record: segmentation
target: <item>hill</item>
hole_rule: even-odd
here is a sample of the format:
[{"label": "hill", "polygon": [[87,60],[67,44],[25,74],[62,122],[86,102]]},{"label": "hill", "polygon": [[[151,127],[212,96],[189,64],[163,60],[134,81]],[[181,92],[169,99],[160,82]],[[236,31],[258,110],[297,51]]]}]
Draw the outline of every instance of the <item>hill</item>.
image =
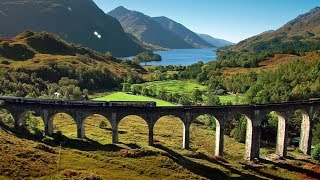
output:
[{"label": "hill", "polygon": [[241,67],[246,68],[259,67],[259,63],[263,61],[267,60],[271,58],[276,54],[284,54],[301,56],[305,56],[307,53],[315,51],[320,50],[320,8],[316,7],[305,14],[301,15],[294,19],[289,22],[280,28],[274,31],[268,31],[242,41],[235,45],[230,47],[220,48],[217,52],[217,60],[223,62],[223,67]]},{"label": "hill", "polygon": [[[314,50],[320,49],[320,7],[317,7],[304,14],[303,14],[292,20],[280,28],[274,31],[269,31],[253,37],[247,39],[230,48],[232,50],[238,52],[246,52],[259,53],[263,51],[269,51],[273,52],[280,51],[290,51],[298,53],[301,52],[306,52]],[[304,45],[303,49],[298,48],[303,46]]]},{"label": "hill", "polygon": [[1,26],[0,33],[0,37],[12,37],[26,30],[30,30],[39,32],[44,31],[55,33],[60,37],[69,42],[81,45],[104,53],[108,51],[112,52],[114,56],[122,57],[136,55],[144,50],[126,34],[118,21],[110,16],[107,15],[100,9],[96,5],[92,0],[79,0],[75,1],[55,0],[2,0],[0,3],[0,20]]},{"label": "hill", "polygon": [[119,20],[119,21],[126,32],[133,35],[141,41],[154,45],[166,48],[175,49],[181,49],[192,48],[193,46],[189,44],[182,39],[177,35],[163,28],[160,24],[150,17],[142,13],[135,11],[131,11],[121,6],[113,10],[108,13],[107,14]]},{"label": "hill", "polygon": [[234,45],[234,43],[221,39],[215,38],[209,35],[205,34],[198,34],[198,36],[207,42],[215,46],[221,48],[219,47],[231,46],[229,45]]},{"label": "hill", "polygon": [[142,67],[129,61],[123,61],[115,58],[109,54],[102,54],[87,48],[82,47],[77,45],[69,44],[55,35],[43,32],[38,33],[27,31],[11,39],[0,39],[0,84],[3,84],[0,89],[0,93],[9,94],[17,96],[27,96],[28,94],[32,97],[44,96],[45,95],[52,96],[54,92],[59,92],[67,98],[76,99],[81,97],[69,97],[70,94],[76,94],[81,95],[80,90],[75,87],[80,87],[82,92],[85,88],[90,91],[114,89],[120,87],[120,82],[127,76],[129,72],[138,74],[147,73]]},{"label": "hill", "polygon": [[195,33],[190,30],[181,24],[174,21],[173,20],[163,16],[159,17],[153,17],[152,19],[159,23],[162,27],[174,33],[180,37],[182,39],[191,45],[195,48],[210,48],[217,47],[209,43],[201,38]]}]

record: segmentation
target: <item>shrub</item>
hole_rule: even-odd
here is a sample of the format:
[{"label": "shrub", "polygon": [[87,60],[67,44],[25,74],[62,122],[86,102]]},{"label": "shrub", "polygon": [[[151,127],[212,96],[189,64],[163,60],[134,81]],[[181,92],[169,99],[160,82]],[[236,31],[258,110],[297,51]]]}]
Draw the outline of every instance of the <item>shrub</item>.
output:
[{"label": "shrub", "polygon": [[311,157],[315,160],[320,161],[320,143],[316,145],[315,144],[314,148],[311,153]]},{"label": "shrub", "polygon": [[99,124],[99,128],[103,129],[107,128],[108,125],[105,121],[101,121]]},{"label": "shrub", "polygon": [[245,117],[242,117],[239,122],[238,121],[236,128],[232,131],[234,131],[233,134],[234,140],[235,138],[238,142],[243,143],[245,142],[246,136],[246,131],[247,121]]},{"label": "shrub", "polygon": [[32,114],[33,113],[28,113],[26,117],[26,124],[28,129],[34,132],[37,132],[38,129],[37,128],[39,124],[39,123]]}]

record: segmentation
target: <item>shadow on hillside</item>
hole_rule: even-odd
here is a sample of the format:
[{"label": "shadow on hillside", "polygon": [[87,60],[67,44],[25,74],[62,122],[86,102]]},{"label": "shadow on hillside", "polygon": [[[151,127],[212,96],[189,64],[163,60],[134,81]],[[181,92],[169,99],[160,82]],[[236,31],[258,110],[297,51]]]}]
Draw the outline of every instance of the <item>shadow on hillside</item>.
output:
[{"label": "shadow on hillside", "polygon": [[227,174],[220,170],[215,168],[209,167],[205,165],[192,161],[176,152],[160,144],[154,144],[154,147],[164,151],[168,153],[168,157],[183,167],[192,172],[203,177],[210,179],[230,179],[230,178]]},{"label": "shadow on hillside", "polygon": [[42,132],[34,134],[29,132],[27,129],[22,128],[18,130],[10,127],[1,122],[0,123],[0,127],[5,131],[8,133],[13,134],[19,138],[21,138],[35,141],[43,143],[54,147],[62,145],[64,148],[68,148],[81,150],[86,151],[94,151],[98,150],[107,151],[118,151],[122,149],[122,148],[116,145],[112,144],[107,144],[105,145],[93,140],[88,138],[82,139],[71,139],[58,132],[59,133],[54,133],[50,138],[43,136]]},{"label": "shadow on hillside", "polygon": [[320,173],[313,171],[300,167],[285,163],[281,162],[274,162],[264,159],[262,159],[259,161],[265,164],[271,164],[277,167],[285,169],[292,172],[296,172],[304,174],[306,174],[306,175],[315,179],[319,179],[320,175]]},{"label": "shadow on hillside", "polygon": [[[100,128],[102,129],[109,132],[112,132],[112,128]],[[127,131],[124,131],[118,130],[118,133],[121,134],[127,134]]]},{"label": "shadow on hillside", "polygon": [[[207,161],[221,166],[229,170],[232,174],[236,174],[240,176],[240,178],[245,179],[263,179],[254,175],[245,173],[234,168],[230,165],[229,165],[227,161],[222,159],[217,158],[213,158],[206,155],[207,154],[199,153],[196,158],[203,159]],[[280,179],[276,176],[275,176],[261,172],[260,173],[256,172],[258,174],[264,177],[274,179]]]}]

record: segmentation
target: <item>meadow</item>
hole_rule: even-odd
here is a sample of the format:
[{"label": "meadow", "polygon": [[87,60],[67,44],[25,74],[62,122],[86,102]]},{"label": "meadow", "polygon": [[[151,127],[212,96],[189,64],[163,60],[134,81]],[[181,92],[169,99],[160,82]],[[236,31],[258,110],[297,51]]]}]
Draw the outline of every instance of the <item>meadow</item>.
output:
[{"label": "meadow", "polygon": [[[175,93],[183,96],[187,96],[191,97],[191,95],[195,89],[199,89],[203,94],[202,96],[204,100],[207,98],[205,94],[207,90],[207,87],[193,81],[171,80],[167,81],[158,81],[148,82],[140,85],[149,88],[154,87],[157,91],[164,90],[169,94],[173,94]],[[140,95],[135,95],[127,93],[121,92],[112,92],[114,93],[102,94],[96,94],[92,96],[93,100],[100,101],[153,101],[157,103],[157,106],[176,106],[179,104],[175,104],[162,100]],[[226,104],[230,103],[235,104],[240,104],[243,98],[241,94],[236,95],[229,93],[225,95],[218,95],[219,98],[222,104]]]},{"label": "meadow", "polygon": [[158,91],[163,90],[164,90],[169,93],[177,93],[181,95],[191,94],[195,89],[199,89],[201,91],[205,91],[207,86],[201,85],[193,81],[172,80],[167,80],[169,81],[157,81],[149,82],[142,84],[143,86],[152,87],[152,86],[157,88]]}]

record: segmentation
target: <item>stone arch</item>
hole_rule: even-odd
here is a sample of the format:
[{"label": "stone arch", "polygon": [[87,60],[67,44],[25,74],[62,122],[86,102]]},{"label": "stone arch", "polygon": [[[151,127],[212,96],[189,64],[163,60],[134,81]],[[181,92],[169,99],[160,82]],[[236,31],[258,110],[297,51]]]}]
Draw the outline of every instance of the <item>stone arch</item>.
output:
[{"label": "stone arch", "polygon": [[[26,110],[20,114],[18,119],[19,124],[17,124],[19,128],[20,127],[26,129],[32,133],[41,133],[45,131],[45,120],[44,120],[39,112],[40,111],[34,110]],[[27,120],[30,120],[30,122],[27,122]],[[27,117],[30,115],[31,115],[31,117]],[[28,118],[33,118],[31,119],[26,119]],[[29,123],[31,124],[26,124]]]},{"label": "stone arch", "polygon": [[[154,142],[156,143],[163,142],[167,142],[166,145],[172,148],[176,149],[178,148],[177,144],[182,144],[182,148],[185,149],[190,148],[188,147],[189,139],[189,129],[190,125],[185,123],[184,119],[180,117],[173,115],[167,114],[169,115],[164,115],[157,117],[157,118],[154,123]],[[172,143],[168,143],[168,141],[174,142]]]},{"label": "stone arch", "polygon": [[83,122],[83,133],[84,137],[91,139],[98,142],[102,144],[110,144],[111,142],[112,130],[112,126],[110,120],[104,115],[102,115],[98,113],[94,113],[84,118]]},{"label": "stone arch", "polygon": [[[149,122],[144,118],[147,118],[143,115],[129,114],[125,115],[121,115],[117,117],[116,125],[118,129],[118,134],[120,134],[121,142],[125,143],[128,145],[133,146],[130,148],[136,148],[137,146],[135,145],[144,145],[148,142]],[[115,127],[115,124],[111,125]]]},{"label": "stone arch", "polygon": [[51,134],[59,131],[65,136],[72,139],[76,139],[78,136],[78,125],[76,120],[76,116],[70,113],[61,111],[53,113],[48,120],[49,128],[50,126],[49,131]]}]

